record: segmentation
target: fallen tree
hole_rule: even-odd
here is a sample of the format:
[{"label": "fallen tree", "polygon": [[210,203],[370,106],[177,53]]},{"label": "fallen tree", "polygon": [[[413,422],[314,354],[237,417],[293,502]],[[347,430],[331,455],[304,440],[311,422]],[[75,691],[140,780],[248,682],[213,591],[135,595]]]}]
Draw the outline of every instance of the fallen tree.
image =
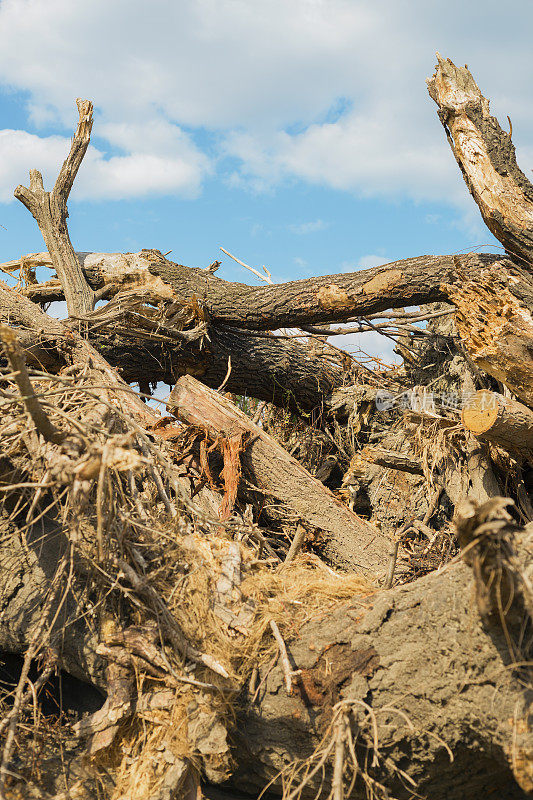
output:
[{"label": "fallen tree", "polygon": [[[509,799],[533,792],[531,693],[533,518],[530,438],[533,403],[533,293],[530,202],[533,190],[516,165],[512,144],[493,118],[470,73],[441,58],[429,88],[468,186],[507,255],[421,256],[369,270],[259,287],[223,281],[209,269],[191,269],[169,261],[155,249],[133,254],[75,253],[66,228],[68,196],[88,143],[92,124],[92,104],[78,100],[80,119],[70,152],[50,194],[34,169],[29,187],[15,190],[41,228],[48,251],[2,265],[20,276],[16,287],[0,284],[0,338],[2,342],[0,468],[0,647],[2,658],[0,797],[194,799],[214,785],[255,793],[267,789],[277,797],[461,798],[495,790]],[[402,367],[373,369],[328,343],[338,322],[392,336],[404,358]],[[159,380],[174,386],[164,417],[144,402]],[[47,302],[65,298],[69,317],[59,322],[44,312]],[[39,283],[36,271],[47,265],[58,277]],[[493,400],[490,409],[481,408],[480,395]]]}]

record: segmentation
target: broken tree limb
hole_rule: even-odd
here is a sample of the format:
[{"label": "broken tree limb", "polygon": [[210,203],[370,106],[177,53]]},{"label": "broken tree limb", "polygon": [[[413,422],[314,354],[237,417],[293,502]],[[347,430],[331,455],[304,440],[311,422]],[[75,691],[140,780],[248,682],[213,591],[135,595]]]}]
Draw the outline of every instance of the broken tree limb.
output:
[{"label": "broken tree limb", "polygon": [[479,439],[492,441],[514,451],[533,451],[533,411],[524,405],[512,399],[487,390],[480,390],[470,397],[465,404],[462,411],[462,421],[464,426]]},{"label": "broken tree limb", "polygon": [[[455,323],[464,348],[476,366],[503,383],[526,405],[533,407],[533,307],[521,291],[521,297],[515,293],[516,283],[512,273],[506,274],[496,264],[488,265],[473,275],[468,271],[468,259],[458,271],[455,283],[447,286],[449,300],[456,306]],[[521,286],[527,289],[527,280]]]},{"label": "broken tree limb", "polygon": [[[185,309],[200,301],[210,316],[210,346],[199,348],[196,342],[163,342],[131,339],[126,330],[110,340],[105,328],[100,327],[95,340],[106,347],[106,356],[130,381],[142,379],[148,368],[155,379],[173,383],[180,374],[190,372],[215,389],[225,376],[229,355],[233,363],[228,390],[272,401],[305,412],[324,404],[329,391],[342,383],[342,365],[312,356],[300,341],[268,336],[242,328],[270,329],[327,320],[342,320],[388,308],[447,299],[457,307],[457,329],[474,363],[508,385],[524,403],[533,402],[531,358],[533,283],[531,276],[506,259],[490,255],[424,256],[346,275],[333,275],[271,286],[255,287],[227,282],[203,270],[184,267],[168,261],[156,250],[130,254],[79,254],[84,273],[93,289],[114,284],[123,291],[135,290],[147,303],[177,303]],[[34,299],[39,299],[39,285],[26,289]],[[344,299],[341,304],[330,299],[338,291]],[[31,257],[38,264],[46,259],[42,253]]]},{"label": "broken tree limb", "polygon": [[439,107],[439,117],[445,129],[448,140],[468,188],[480,210],[484,221],[489,229],[502,244],[510,255],[526,268],[533,269],[533,186],[517,165],[515,151],[510,134],[502,130],[496,118],[490,115],[489,102],[482,94],[467,67],[456,67],[450,59],[444,59],[437,53],[438,62],[434,76],[427,81],[429,94]]},{"label": "broken tree limb", "polygon": [[231,401],[202,385],[191,376],[183,376],[177,383],[167,404],[168,409],[182,420],[208,430],[210,435],[230,437],[239,434],[247,438],[242,456],[243,467],[259,489],[278,500],[310,525],[329,534],[324,550],[332,562],[346,569],[361,570],[374,576],[379,575],[386,567],[390,542],[381,533],[355,515],[274,440],[240,411]]},{"label": "broken tree limb", "polygon": [[34,423],[38,431],[46,441],[60,445],[66,438],[65,432],[60,431],[51,423],[34,391],[26,368],[22,349],[13,330],[4,324],[0,322],[0,337],[5,352],[15,376],[15,380],[27,411]]},{"label": "broken tree limb", "polygon": [[[485,254],[420,256],[353,273],[327,275],[272,285],[255,286],[227,281],[200,268],[191,268],[169,261],[157,250],[143,250],[132,254],[108,253],[78,253],[83,273],[92,289],[98,289],[114,283],[121,290],[136,290],[154,300],[173,299],[182,304],[190,303],[193,298],[205,305],[213,322],[250,330],[275,330],[280,328],[346,320],[394,308],[447,300],[446,284],[453,284],[458,270],[464,269],[474,278],[479,270],[488,265],[497,264],[497,269],[507,275],[510,269],[515,278],[509,288],[521,301],[533,308],[533,282],[530,275],[500,256]],[[24,291],[35,300],[39,301],[40,285],[31,284]],[[30,258],[37,263],[45,263],[46,254],[33,254]],[[47,283],[43,287],[43,301],[50,301],[50,287]],[[54,299],[61,299],[59,289]]]},{"label": "broken tree limb", "polygon": [[70,152],[62,166],[52,192],[45,191],[41,174],[37,169],[30,170],[30,189],[19,185],[15,190],[14,194],[29,210],[37,222],[63,289],[69,315],[73,316],[86,314],[93,309],[94,301],[93,293],[86,280],[69,237],[67,222],[68,215],[67,199],[89,143],[93,119],[91,102],[77,99],[79,122],[71,144]]}]

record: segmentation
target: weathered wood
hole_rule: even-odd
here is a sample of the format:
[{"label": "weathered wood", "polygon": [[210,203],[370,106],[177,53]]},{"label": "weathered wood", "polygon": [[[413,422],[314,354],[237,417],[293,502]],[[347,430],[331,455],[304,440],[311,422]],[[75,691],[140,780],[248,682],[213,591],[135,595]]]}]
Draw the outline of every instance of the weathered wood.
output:
[{"label": "weathered wood", "polygon": [[[515,291],[517,285],[512,273],[506,274],[497,263],[484,267],[473,275],[468,271],[468,259],[463,268],[458,269],[456,282],[446,288],[450,300],[456,307],[455,324],[463,345],[476,366],[503,383],[526,405],[533,407],[533,307],[523,293],[520,297]],[[527,281],[521,285],[527,287]]]},{"label": "weathered wood", "polygon": [[358,455],[363,460],[383,467],[420,475],[424,474],[423,468],[421,462],[413,456],[396,451],[368,445],[362,449]]},{"label": "weathered wood", "polygon": [[70,151],[60,171],[52,192],[45,191],[41,174],[37,169],[30,170],[30,189],[20,185],[15,189],[14,194],[30,211],[37,222],[63,289],[69,315],[74,316],[85,314],[92,310],[94,303],[94,295],[85,278],[69,237],[67,222],[68,215],[67,199],[89,143],[93,119],[91,102],[77,99],[79,122],[73,138]]},{"label": "weathered wood", "polygon": [[503,245],[509,254],[527,269],[533,269],[533,186],[517,165],[515,151],[510,132],[503,131],[496,118],[490,115],[489,102],[482,94],[467,67],[456,67],[450,59],[444,59],[437,53],[438,62],[434,76],[427,81],[429,94],[439,107],[439,117],[445,129],[448,140],[469,190],[478,206],[488,228]]},{"label": "weathered wood", "polygon": [[487,390],[480,390],[469,398],[462,410],[462,421],[464,426],[479,439],[493,441],[508,449],[523,451],[533,451],[533,411],[524,405],[512,399]]},{"label": "weathered wood", "polygon": [[[138,253],[78,253],[83,272],[93,290],[113,285],[122,290],[136,290],[148,299],[156,300],[173,299],[186,305],[193,297],[205,306],[213,322],[250,330],[272,330],[324,322],[341,321],[392,308],[447,300],[447,286],[455,283],[458,272],[466,272],[473,278],[485,267],[495,263],[503,275],[511,277],[510,290],[520,301],[533,308],[533,282],[531,275],[501,256],[486,254],[420,256],[353,273],[319,276],[313,278],[257,287],[225,280],[203,269],[191,268],[169,261],[157,250],[143,250]],[[24,290],[34,300],[61,299],[58,284],[31,285]],[[21,262],[31,265],[47,263],[47,255],[39,253],[22,257]]]},{"label": "weathered wood", "polygon": [[[518,529],[498,512],[498,502],[492,501],[472,516],[470,504],[467,519],[459,518],[459,537],[470,544],[467,558],[474,571],[459,563],[407,585],[371,597],[366,607],[359,599],[302,626],[287,647],[293,668],[303,671],[291,696],[286,696],[282,666],[261,669],[262,689],[255,702],[251,702],[239,712],[235,752],[239,769],[233,779],[236,786],[251,792],[261,791],[269,780],[281,788],[280,774],[293,760],[308,758],[320,741],[336,702],[355,703],[359,730],[365,743],[356,749],[360,765],[394,797],[404,800],[413,796],[398,768],[415,780],[417,794],[437,800],[461,800],[490,794],[520,800],[533,790],[533,766],[527,676],[512,669],[514,662],[527,661],[528,643],[522,632],[529,612],[523,610],[531,600],[526,571],[531,572],[532,528]],[[483,539],[492,520],[496,538],[506,546],[507,568],[513,569],[516,590],[505,610],[506,622],[497,614],[481,619],[471,595],[480,578],[473,564],[472,540],[483,551]],[[495,598],[498,594],[499,576],[496,563],[490,563],[483,574]],[[331,785],[331,764],[312,782],[315,789],[325,778],[324,798]],[[376,724],[380,756],[372,763],[372,719]],[[363,780],[350,797],[366,798]],[[471,535],[465,538],[465,525]]]},{"label": "weathered wood", "polygon": [[[106,357],[122,369],[128,381],[144,379],[149,370],[151,379],[172,383],[182,374],[191,373],[213,388],[220,385],[227,370],[228,356],[233,364],[228,385],[229,391],[264,399],[303,413],[328,405],[328,394],[344,382],[342,364],[312,355],[300,341],[268,336],[242,328],[272,328],[304,324],[319,319],[339,320],[399,305],[446,299],[457,306],[456,325],[465,346],[475,363],[504,383],[526,404],[533,402],[533,360],[531,356],[533,293],[532,276],[504,258],[489,255],[439,256],[411,259],[358,273],[330,276],[258,288],[227,282],[203,270],[190,269],[167,261],[158,251],[144,251],[134,254],[79,254],[84,273],[93,288],[112,287],[139,292],[148,302],[175,302],[187,307],[191,300],[201,300],[210,316],[210,343],[199,348],[197,342],[172,344],[143,340],[142,347],[115,335],[111,340],[101,328],[97,338],[106,348]],[[341,287],[348,304],[323,307],[323,299],[333,286]],[[45,260],[43,253],[23,258],[37,264]],[[26,291],[38,300],[40,286],[31,286]],[[49,298],[48,286],[42,298]],[[379,286],[374,293],[367,288]]]},{"label": "weathered wood", "polygon": [[359,570],[374,576],[380,575],[386,567],[390,542],[376,529],[356,516],[273,439],[247,417],[228,399],[207,388],[190,376],[184,376],[177,382],[168,402],[167,408],[182,420],[209,430],[210,435],[231,437],[240,434],[246,437],[245,448],[241,456],[244,469],[259,488],[282,503],[305,522],[330,534],[325,547],[326,554],[333,563],[346,569]]}]

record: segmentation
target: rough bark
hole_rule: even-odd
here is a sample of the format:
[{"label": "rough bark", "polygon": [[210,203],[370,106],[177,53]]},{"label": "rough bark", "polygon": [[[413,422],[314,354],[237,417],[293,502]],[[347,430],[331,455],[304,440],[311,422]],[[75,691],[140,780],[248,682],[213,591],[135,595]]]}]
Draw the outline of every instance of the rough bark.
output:
[{"label": "rough bark", "polygon": [[456,67],[450,59],[444,59],[437,53],[438,62],[434,76],[427,82],[430,95],[439,107],[439,117],[445,129],[448,140],[469,190],[478,206],[488,228],[503,245],[510,256],[528,269],[533,269],[533,186],[517,165],[514,145],[512,141],[512,129],[508,132],[502,130],[496,118],[490,115],[489,102],[482,94],[467,67]]},{"label": "rough bark", "polygon": [[482,390],[475,393],[467,402],[462,410],[462,421],[466,428],[478,438],[495,442],[512,451],[523,451],[527,452],[533,450],[533,412],[527,407],[511,399],[487,390]]},{"label": "rough bark", "polygon": [[[288,649],[294,667],[302,670],[299,683],[290,697],[286,695],[280,665],[263,674],[264,684],[255,705],[246,706],[239,716],[237,746],[239,770],[234,779],[236,784],[256,792],[295,759],[309,757],[331,718],[331,706],[341,701],[358,703],[360,726],[365,716],[361,704],[366,702],[376,716],[379,767],[369,768],[372,753],[370,725],[366,718],[365,748],[359,750],[360,765],[366,763],[368,772],[397,798],[412,798],[411,789],[399,773],[403,769],[416,783],[416,791],[433,800],[463,800],[499,790],[498,797],[521,798],[533,790],[533,756],[530,700],[519,667],[513,671],[512,665],[521,659],[508,638],[516,635],[525,657],[531,646],[531,629],[524,635],[524,594],[524,584],[515,596],[516,619],[509,605],[505,625],[498,613],[480,617],[472,599],[472,588],[479,595],[480,585],[487,578],[496,599],[502,578],[494,576],[495,563],[491,560],[485,575],[459,564],[395,590],[380,593],[365,606],[358,599],[331,614],[303,625]],[[494,534],[500,545],[509,531],[520,548],[522,569],[530,570],[533,544],[531,528],[519,532],[511,526]],[[478,540],[478,563],[486,563],[491,544]],[[482,516],[472,525],[462,524],[461,530],[473,533],[486,518]],[[366,797],[364,783],[351,796]],[[326,773],[326,788],[332,775]]]},{"label": "rough bark", "polygon": [[[205,306],[213,322],[251,330],[269,330],[334,321],[342,321],[387,309],[448,300],[448,286],[467,275],[474,280],[484,267],[494,266],[504,279],[510,278],[509,289],[517,301],[533,308],[533,281],[530,275],[507,259],[488,254],[420,256],[353,273],[329,275],[272,285],[256,287],[224,280],[206,270],[188,267],[169,261],[158,250],[144,250],[133,254],[78,253],[84,275],[93,289],[112,287],[123,290],[136,289],[150,300],[172,299],[188,305],[193,297]],[[51,300],[50,289],[54,291],[53,299],[61,299],[60,287],[56,284],[29,285],[25,292],[33,299]],[[45,264],[48,260],[45,253],[21,258],[24,263]]]},{"label": "rough bark", "polygon": [[[324,320],[341,320],[393,307],[446,299],[457,307],[457,327],[466,349],[476,364],[503,382],[526,404],[533,402],[530,388],[533,384],[531,365],[533,286],[532,277],[505,258],[478,255],[421,257],[351,274],[331,276],[258,288],[227,282],[203,270],[186,268],[166,261],[158,251],[143,251],[137,254],[79,254],[86,275],[93,288],[110,286],[115,279],[115,289],[135,290],[150,302],[176,302],[184,307],[201,299],[211,320],[212,342],[201,349],[194,343],[164,344],[105,336],[100,339],[109,359],[122,368],[128,380],[137,380],[153,369],[154,379],[173,381],[181,374],[191,372],[212,388],[220,385],[231,356],[233,366],[228,387],[233,392],[271,401],[305,411],[328,404],[327,393],[342,384],[342,364],[313,357],[300,342],[248,333],[238,327],[274,329],[281,325],[297,325]],[[345,304],[324,301],[333,285],[343,293]],[[31,288],[31,296],[38,298],[38,291]],[[158,272],[164,279],[152,275],[150,270]],[[35,263],[45,260],[37,253]]]},{"label": "rough bark", "polygon": [[208,430],[213,437],[243,437],[242,464],[249,477],[260,490],[280,501],[304,522],[327,533],[324,552],[333,563],[346,569],[360,570],[373,576],[379,575],[386,567],[390,545],[390,541],[378,531],[351,512],[321,482],[314,478],[271,437],[241,412],[228,400],[203,386],[190,376],[184,376],[179,380],[170,397],[167,407],[179,418],[189,423]]}]

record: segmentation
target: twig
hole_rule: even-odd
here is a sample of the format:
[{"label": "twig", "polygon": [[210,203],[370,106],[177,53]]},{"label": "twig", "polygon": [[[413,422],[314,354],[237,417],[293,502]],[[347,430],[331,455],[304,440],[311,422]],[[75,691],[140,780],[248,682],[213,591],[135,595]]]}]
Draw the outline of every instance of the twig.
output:
[{"label": "twig", "polygon": [[177,516],[177,510],[175,506],[171,501],[166,491],[159,473],[151,462],[150,453],[144,441],[139,436],[139,443],[143,454],[147,461],[149,471],[153,479],[161,499],[171,517],[175,519]]},{"label": "twig", "polygon": [[333,800],[344,800],[343,781],[345,744],[346,738],[346,721],[345,714],[341,711],[335,725],[335,750],[334,769],[332,783],[332,796]]},{"label": "twig", "polygon": [[306,529],[300,524],[297,528],[296,532],[292,541],[285,559],[279,569],[282,570],[286,568],[295,558],[301,549],[306,537]]},{"label": "twig", "polygon": [[282,667],[284,675],[286,691],[289,696],[292,692],[292,677],[294,673],[291,668],[285,644],[275,620],[271,619],[269,624],[278,645]]},{"label": "twig", "polygon": [[384,585],[384,589],[390,589],[392,586],[399,548],[401,535],[407,531],[412,524],[412,520],[410,520],[402,525],[394,535],[394,540],[391,548],[387,576]]},{"label": "twig", "polygon": [[259,422],[264,409],[267,404],[266,400],[258,403],[255,413],[252,419],[253,424],[258,424]]},{"label": "twig", "polygon": [[217,390],[218,392],[222,392],[229,380],[231,373],[232,368],[231,359],[231,355],[229,355],[228,358],[228,364],[226,374],[221,384],[220,385]]},{"label": "twig", "polygon": [[384,589],[390,589],[392,586],[397,559],[399,547],[399,540],[400,539],[396,538],[392,545],[390,553],[388,569],[386,579],[384,585]]},{"label": "twig", "polygon": [[153,605],[161,617],[161,621],[172,644],[184,658],[189,658],[196,663],[200,663],[225,678],[230,677],[222,665],[210,655],[199,652],[196,648],[187,641],[177,622],[173,617],[162,598],[145,579],[138,575],[133,568],[121,559],[117,559],[116,563],[135,591],[139,593]]},{"label": "twig", "polygon": [[[20,706],[18,710],[19,712],[39,691],[51,676],[54,671],[56,666],[55,663],[48,664],[34,683],[27,681],[30,685],[25,690],[22,696]],[[0,722],[0,737],[4,732],[11,720],[16,715],[16,711],[13,707]]]},{"label": "twig", "polygon": [[253,273],[255,275],[261,280],[270,285],[274,284],[273,283],[270,272],[263,265],[263,269],[266,275],[266,277],[259,272],[242,261],[230,253],[226,250],[220,246],[220,250],[223,252],[246,269]]},{"label": "twig", "polygon": [[97,485],[96,507],[97,517],[97,526],[96,535],[98,560],[101,565],[104,560],[103,535],[104,517],[103,510],[104,488],[104,482],[106,473],[109,450],[109,442],[106,442],[103,447]]},{"label": "twig", "polygon": [[0,323],[0,337],[3,343],[6,356],[14,373],[14,378],[27,411],[30,415],[37,429],[46,441],[59,445],[65,441],[67,434],[58,430],[50,421],[44,411],[35,393],[26,368],[23,352],[13,330],[3,323]]}]

